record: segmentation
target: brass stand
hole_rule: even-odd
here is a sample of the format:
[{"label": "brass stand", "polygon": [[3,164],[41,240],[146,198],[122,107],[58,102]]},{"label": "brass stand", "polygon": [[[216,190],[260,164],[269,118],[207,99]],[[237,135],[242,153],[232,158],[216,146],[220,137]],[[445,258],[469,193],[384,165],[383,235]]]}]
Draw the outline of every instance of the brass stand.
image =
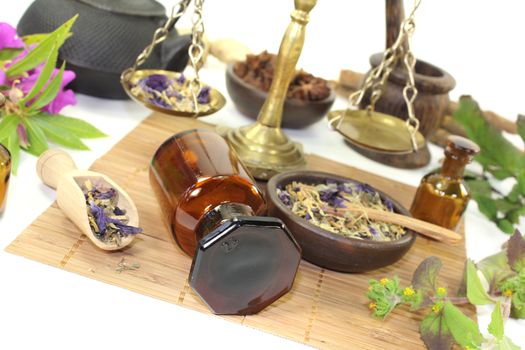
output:
[{"label": "brass stand", "polygon": [[298,168],[306,164],[301,145],[294,143],[280,128],[282,119],[283,105],[286,97],[289,84],[295,72],[295,68],[304,43],[306,25],[309,21],[309,13],[316,4],[317,0],[295,0],[295,9],[291,15],[292,21],[289,25],[282,40],[277,59],[273,80],[266,100],[259,113],[256,123],[251,125],[232,130],[227,134],[227,139],[256,179],[266,180],[276,173]]}]

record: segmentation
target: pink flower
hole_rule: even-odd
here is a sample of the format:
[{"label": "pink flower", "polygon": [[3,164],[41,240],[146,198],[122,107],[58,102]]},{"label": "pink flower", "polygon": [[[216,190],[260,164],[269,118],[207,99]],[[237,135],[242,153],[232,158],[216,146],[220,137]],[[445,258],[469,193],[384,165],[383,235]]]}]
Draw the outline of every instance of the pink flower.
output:
[{"label": "pink flower", "polygon": [[[58,114],[65,106],[76,104],[76,99],[72,90],[64,90],[66,85],[75,79],[75,72],[66,70],[63,75],[60,89],[57,95],[53,101],[40,109],[50,114]],[[6,23],[0,23],[0,49],[7,48],[24,48],[24,44],[22,40],[16,36],[16,29]],[[31,90],[36,82],[45,64],[42,64],[27,72],[23,76],[17,77],[18,81],[14,87],[21,90],[24,94],[28,94]],[[24,58],[28,53],[27,47],[11,62],[5,66],[8,67]],[[14,83],[7,78],[5,72],[0,69],[0,84],[10,85]],[[59,69],[54,69],[51,77],[48,83],[58,74]],[[30,51],[33,47],[29,47]],[[47,83],[43,88],[47,87]]]},{"label": "pink flower", "polygon": [[23,42],[16,34],[16,29],[10,25],[6,23],[0,23],[0,49],[11,48],[23,48],[24,46]]}]

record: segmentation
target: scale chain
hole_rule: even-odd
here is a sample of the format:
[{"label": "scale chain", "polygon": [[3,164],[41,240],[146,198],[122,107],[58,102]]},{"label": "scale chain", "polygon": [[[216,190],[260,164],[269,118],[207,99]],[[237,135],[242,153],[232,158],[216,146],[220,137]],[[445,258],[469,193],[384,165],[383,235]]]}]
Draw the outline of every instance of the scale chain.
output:
[{"label": "scale chain", "polygon": [[[410,135],[412,149],[415,151],[418,149],[416,138],[420,123],[415,114],[413,105],[418,93],[415,83],[414,72],[416,60],[412,52],[411,43],[411,38],[415,28],[414,14],[420,5],[421,0],[415,0],[413,8],[409,16],[401,23],[399,34],[393,45],[385,50],[381,62],[369,72],[360,89],[352,93],[349,97],[349,105],[345,112],[330,121],[330,125],[333,129],[335,123],[337,123],[336,129],[338,129],[349,111],[358,107],[367,91],[371,90],[370,101],[366,109],[370,113],[375,110],[375,105],[382,95],[389,77],[391,73],[398,64],[401,58],[407,72],[408,78],[405,86],[403,90],[403,96],[407,106],[408,118],[406,121],[407,129]],[[402,46],[405,42],[407,45],[407,50]]]},{"label": "scale chain", "polygon": [[157,45],[165,41],[170,31],[176,22],[185,12],[191,0],[182,0],[177,4],[175,4],[172,8],[170,16],[162,27],[158,28],[154,33],[151,43],[140,53],[135,62],[133,66],[131,71],[133,72],[140,66],[145,63],[148,58],[149,58],[155,47]]},{"label": "scale chain", "polygon": [[191,64],[195,74],[194,78],[190,83],[190,87],[192,95],[195,112],[195,116],[197,116],[199,112],[198,101],[198,95],[201,89],[201,84],[199,74],[199,66],[204,54],[203,36],[205,31],[202,15],[204,0],[195,0],[195,7],[192,19],[192,42],[188,50]]}]

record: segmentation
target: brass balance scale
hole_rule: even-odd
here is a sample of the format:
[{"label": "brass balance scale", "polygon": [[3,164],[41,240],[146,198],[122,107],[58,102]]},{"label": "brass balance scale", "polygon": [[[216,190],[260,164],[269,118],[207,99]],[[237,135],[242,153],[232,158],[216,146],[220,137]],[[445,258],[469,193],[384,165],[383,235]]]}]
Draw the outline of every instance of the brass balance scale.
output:
[{"label": "brass balance scale", "polygon": [[[334,111],[329,114],[328,118],[332,127],[344,136],[349,143],[358,147],[387,153],[392,156],[416,153],[426,149],[426,143],[422,134],[418,132],[419,122],[414,115],[413,102],[417,95],[414,79],[415,58],[411,51],[409,38],[415,29],[414,14],[421,0],[417,0],[410,15],[402,22],[400,34],[394,44],[385,51],[382,62],[370,72],[361,89],[350,96],[350,105],[355,108],[361,101],[367,91],[372,90],[370,105],[364,110],[349,109],[342,111]],[[227,130],[224,135],[256,179],[266,180],[277,173],[302,167],[306,164],[301,145],[292,141],[281,129],[282,112],[288,86],[293,76],[304,42],[306,25],[309,21],[309,13],[316,4],[317,0],[295,0],[295,9],[290,16],[292,20],[283,37],[279,51],[273,80],[267,98],[254,124],[232,130]],[[157,29],[151,42],[138,57],[133,67],[124,71],[121,77],[121,83],[131,98],[151,109],[180,117],[198,117],[213,114],[224,106],[225,98],[216,90],[200,82],[199,71],[204,51],[202,38],[204,33],[202,18],[202,8],[204,0],[195,0],[195,11],[193,15],[192,44],[189,49],[189,55],[195,76],[180,85],[181,73],[162,70],[142,70],[136,69],[145,62],[155,47],[165,39],[178,20],[185,12],[191,0],[184,0],[174,6],[170,17],[163,27]],[[409,117],[406,122],[396,117],[374,111],[375,102],[380,98],[384,87],[390,73],[402,61],[408,73],[408,79],[404,91]],[[156,91],[154,85],[147,86],[149,80],[168,81],[171,91]],[[209,91],[209,100],[204,103],[198,99],[204,90]],[[184,103],[177,103],[181,94],[183,98]]]},{"label": "brass balance scale", "polygon": [[[181,73],[164,70],[145,69],[139,70],[140,66],[146,62],[156,46],[165,41],[169,33],[175,26],[180,17],[186,12],[191,0],[182,0],[172,8],[172,12],[166,23],[155,31],[151,42],[140,54],[132,67],[124,71],[121,76],[121,83],[124,89],[133,100],[153,110],[180,117],[198,117],[213,114],[222,108],[226,104],[226,99],[219,91],[200,81],[199,72],[204,53],[204,45],[203,41],[204,29],[202,14],[204,0],[194,0],[195,7],[192,19],[192,42],[188,51],[190,60],[194,73],[194,78],[187,78]],[[156,88],[159,84],[161,88]]]},{"label": "brass balance scale", "polygon": [[[351,147],[370,158],[380,161],[385,157],[389,157],[389,163],[397,157],[402,160],[406,168],[407,158],[419,159],[414,166],[418,166],[420,162],[426,163],[429,156],[424,136],[419,132],[419,120],[415,117],[414,104],[418,92],[415,85],[414,72],[416,60],[412,52],[410,39],[415,29],[414,14],[420,4],[420,0],[416,0],[412,12],[401,24],[399,34],[393,45],[385,50],[380,64],[372,69],[366,77],[360,89],[349,95],[349,107],[345,110],[330,111],[328,118],[331,127],[344,136]],[[406,104],[408,117],[406,121],[391,115],[375,111],[375,104],[380,99],[392,70],[403,67],[407,73],[407,81],[402,93]],[[366,93],[370,93],[369,104],[363,109],[357,109]]]}]

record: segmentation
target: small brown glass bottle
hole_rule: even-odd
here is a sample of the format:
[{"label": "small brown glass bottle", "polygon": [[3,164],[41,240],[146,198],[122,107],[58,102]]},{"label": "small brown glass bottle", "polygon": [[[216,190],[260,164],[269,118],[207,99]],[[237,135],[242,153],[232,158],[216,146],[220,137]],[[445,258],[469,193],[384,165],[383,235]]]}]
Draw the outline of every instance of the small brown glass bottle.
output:
[{"label": "small brown glass bottle", "polygon": [[9,151],[0,143],[0,216],[4,211],[8,188],[11,171],[11,156]]},{"label": "small brown glass bottle", "polygon": [[265,201],[255,183],[226,141],[212,130],[190,130],[175,135],[160,146],[153,158],[150,169],[150,180],[170,230],[177,243],[193,260],[189,281],[191,286],[216,314],[250,314],[257,313],[290,290],[300,261],[300,248],[288,230],[279,219],[259,216],[265,212]]},{"label": "small brown glass bottle", "polygon": [[431,173],[424,176],[418,189],[411,207],[411,213],[416,218],[454,230],[457,226],[467,206],[469,200],[471,196],[468,188],[463,180],[463,174],[465,167],[479,151],[478,145],[468,139],[458,136],[450,136],[447,141],[447,146],[445,150],[445,159],[440,171]]}]

